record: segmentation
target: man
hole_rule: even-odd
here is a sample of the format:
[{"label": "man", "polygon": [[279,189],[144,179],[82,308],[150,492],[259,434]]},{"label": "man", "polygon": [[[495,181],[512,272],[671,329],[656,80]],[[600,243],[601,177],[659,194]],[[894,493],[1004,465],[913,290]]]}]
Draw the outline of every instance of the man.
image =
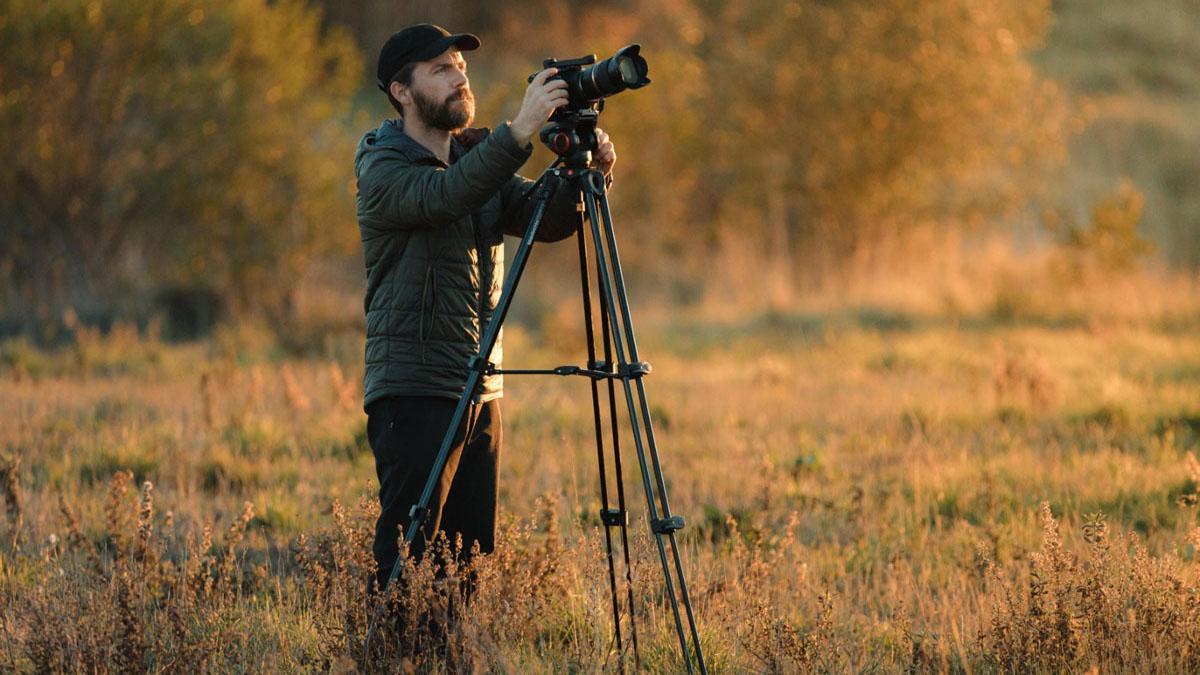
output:
[{"label": "man", "polygon": [[[384,585],[397,558],[399,527],[408,525],[409,509],[418,501],[459,398],[464,395],[468,361],[476,352],[500,296],[503,273],[503,234],[522,236],[532,210],[529,180],[515,174],[532,153],[531,141],[556,107],[568,102],[565,81],[551,78],[556,69],[542,70],[529,84],[517,116],[491,131],[468,128],[474,116],[474,102],[462,53],[481,46],[474,34],[453,34],[432,24],[419,24],[394,33],[381,50],[377,71],[378,83],[400,116],[365,134],[356,152],[357,212],[367,271],[365,409],[368,415],[368,439],[375,455],[381,506],[374,543],[379,588]],[[409,553],[418,557],[436,532],[486,553],[494,548],[501,424],[502,378],[489,374],[471,405],[466,428],[458,435],[430,505],[429,518]],[[578,220],[573,194],[564,188],[551,199],[538,232],[539,241],[556,241],[572,235]],[[594,165],[608,176],[617,156],[606,134],[598,130]],[[499,366],[503,352],[498,340],[490,360]]]}]

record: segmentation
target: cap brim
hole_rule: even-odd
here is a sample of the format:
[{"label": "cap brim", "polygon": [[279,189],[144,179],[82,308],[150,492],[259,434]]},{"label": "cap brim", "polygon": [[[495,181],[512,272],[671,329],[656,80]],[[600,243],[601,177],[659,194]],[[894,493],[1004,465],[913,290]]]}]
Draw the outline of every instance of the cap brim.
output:
[{"label": "cap brim", "polygon": [[442,38],[432,43],[427,47],[411,57],[410,61],[424,61],[437,57],[452,47],[456,48],[460,51],[471,51],[479,48],[481,43],[478,37],[472,34],[453,34]]},{"label": "cap brim", "polygon": [[456,34],[449,36],[460,51],[471,51],[479,48],[481,43],[478,37],[472,34]]}]

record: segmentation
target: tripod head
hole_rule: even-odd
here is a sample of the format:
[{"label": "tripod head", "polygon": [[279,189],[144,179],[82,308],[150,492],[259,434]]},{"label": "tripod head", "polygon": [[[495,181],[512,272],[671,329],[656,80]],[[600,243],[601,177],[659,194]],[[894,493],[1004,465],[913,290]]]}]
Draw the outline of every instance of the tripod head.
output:
[{"label": "tripod head", "polygon": [[568,111],[558,110],[551,118],[548,124],[541,129],[539,136],[542,142],[562,160],[566,166],[573,168],[586,168],[591,158],[591,153],[598,146],[595,131],[602,106],[602,100],[594,107]]},{"label": "tripod head", "polygon": [[[553,79],[561,79],[567,84],[568,102],[553,113],[549,123],[539,134],[542,142],[573,168],[586,165],[583,156],[597,147],[594,131],[597,118],[603,109],[605,98],[628,89],[639,89],[650,83],[647,62],[640,54],[640,44],[631,44],[621,49],[612,57],[598,62],[594,54],[572,59],[545,59],[543,68],[557,68],[557,73]],[[528,79],[532,82],[536,75],[532,73]]]}]

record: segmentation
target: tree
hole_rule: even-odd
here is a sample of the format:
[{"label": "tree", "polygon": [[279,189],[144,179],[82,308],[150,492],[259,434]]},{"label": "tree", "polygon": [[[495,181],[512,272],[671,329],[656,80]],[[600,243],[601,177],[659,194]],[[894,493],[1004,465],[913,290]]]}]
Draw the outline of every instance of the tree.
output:
[{"label": "tree", "polygon": [[6,206],[0,217],[0,270],[9,281],[4,301],[9,313],[36,309],[45,315],[92,298],[129,298],[163,284],[200,284],[217,290],[238,309],[276,311],[287,306],[290,282],[313,253],[332,245],[334,232],[353,231],[352,185],[346,186],[350,160],[339,125],[362,68],[351,41],[339,31],[322,33],[320,14],[297,0],[0,0],[0,43],[5,44],[0,72],[0,199]]},{"label": "tree", "polygon": [[835,269],[859,270],[876,265],[889,245],[906,256],[904,241],[918,231],[961,229],[1014,216],[1031,202],[1049,171],[1065,161],[1071,114],[1065,95],[1031,65],[1027,56],[1040,45],[1052,17],[1048,0],[837,0],[822,2],[782,2],[778,0],[646,0],[641,2],[569,4],[533,1],[507,5],[488,44],[503,43],[502,56],[513,80],[519,67],[529,72],[541,55],[607,54],[626,42],[642,42],[654,85],[613,100],[602,120],[621,148],[617,199],[654,226],[650,232],[681,256],[741,238],[761,241],[764,252],[781,253],[821,276]]},{"label": "tree", "polygon": [[1039,76],[1026,57],[1043,37],[1051,16],[1048,3],[1007,0],[851,0],[819,2],[701,1],[703,22],[696,27],[695,54],[704,55],[705,71],[698,97],[715,103],[696,107],[704,112],[697,129],[712,139],[704,155],[710,163],[697,178],[697,219],[715,212],[744,232],[760,233],[768,246],[790,251],[798,258],[854,270],[875,264],[880,245],[901,240],[920,228],[959,228],[1012,215],[1027,204],[1046,168],[1065,162],[1068,112],[1065,98],[1054,84]]}]

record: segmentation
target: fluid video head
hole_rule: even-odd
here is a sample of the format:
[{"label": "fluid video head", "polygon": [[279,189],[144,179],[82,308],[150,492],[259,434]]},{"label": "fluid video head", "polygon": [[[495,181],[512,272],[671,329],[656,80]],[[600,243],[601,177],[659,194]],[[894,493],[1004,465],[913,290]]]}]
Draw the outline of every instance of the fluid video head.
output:
[{"label": "fluid video head", "polygon": [[[561,79],[567,83],[568,103],[554,111],[540,134],[541,141],[561,157],[588,152],[595,149],[595,124],[605,98],[628,89],[638,89],[650,83],[647,61],[640,55],[640,44],[632,44],[621,49],[611,57],[597,63],[595,54],[567,60],[545,59],[542,69],[557,68],[558,72],[552,79]],[[529,75],[529,81],[533,80],[536,74]]]}]

